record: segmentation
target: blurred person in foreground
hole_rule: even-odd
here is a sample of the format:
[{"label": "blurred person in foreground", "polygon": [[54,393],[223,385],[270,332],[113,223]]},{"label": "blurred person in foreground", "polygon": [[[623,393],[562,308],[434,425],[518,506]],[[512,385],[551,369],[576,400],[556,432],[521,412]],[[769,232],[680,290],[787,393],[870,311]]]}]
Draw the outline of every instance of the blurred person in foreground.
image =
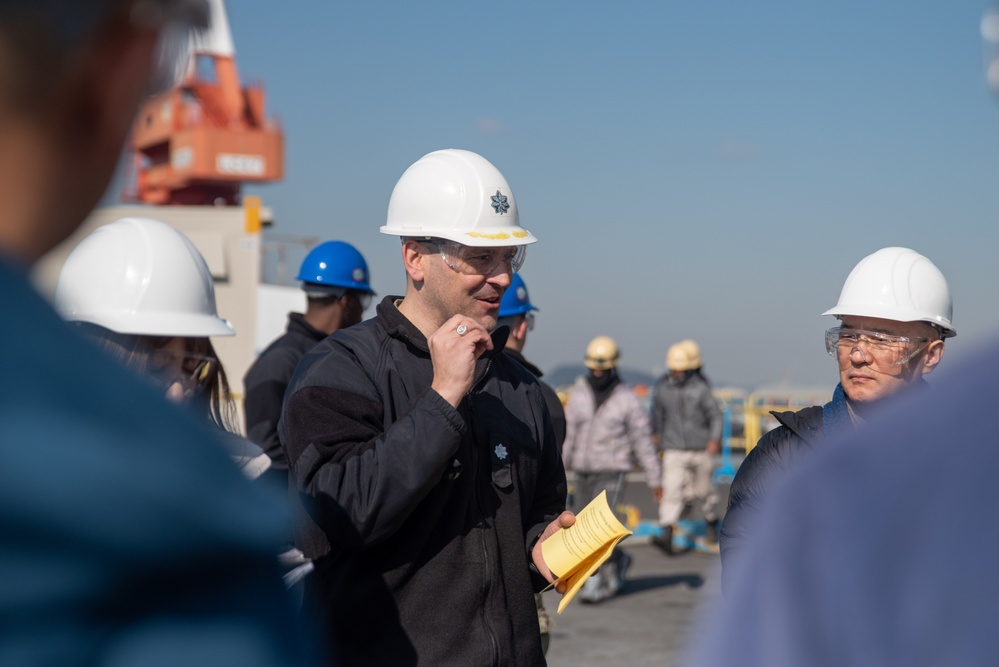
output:
[{"label": "blurred person in foreground", "polygon": [[823,447],[827,440],[852,431],[898,397],[928,387],[924,377],[936,369],[944,354],[944,339],[957,335],[952,323],[952,302],[949,287],[941,271],[927,258],[908,248],[891,247],[882,249],[862,259],[846,279],[837,304],[822,314],[839,318],[840,325],[825,331],[826,351],[837,361],[840,380],[829,403],[792,412],[772,413],[782,425],[764,435],[742,463],[731,485],[729,504],[722,527],[721,546],[724,590],[728,590],[738,569],[734,567],[747,545],[761,538],[754,531],[754,523],[775,482],[806,457]]},{"label": "blurred person in foreground", "polygon": [[[622,381],[617,371],[620,355],[616,342],[608,336],[597,336],[587,345],[584,362],[589,371],[587,375],[578,379],[572,390],[566,408],[567,433],[562,452],[566,470],[575,472],[572,510],[577,513],[602,492],[606,491],[608,504],[623,522],[625,518],[617,508],[623,502],[627,474],[636,460],[645,471],[646,481],[655,502],[660,502],[662,495],[660,462],[654,447],[648,413],[630,386]],[[615,548],[610,557],[584,584],[578,595],[585,602],[596,603],[615,596],[625,583],[631,556],[619,548]]]},{"label": "blurred person in foreground", "polygon": [[0,665],[148,665],[233,664],[257,666],[308,664],[278,571],[274,550],[287,514],[273,498],[245,480],[199,416],[164,399],[162,391],[134,375],[64,322],[30,286],[26,274],[31,264],[80,226],[109,183],[139,100],[150,87],[160,37],[171,34],[186,38],[182,25],[206,25],[208,8],[202,1],[108,0],[101,2],[57,2],[49,0],[0,0],[0,251],[0,306],[5,314],[0,335],[0,421],[5,443],[0,483]]},{"label": "blurred person in foreground", "polygon": [[307,298],[306,313],[289,313],[286,332],[267,347],[249,368],[244,378],[245,394],[244,407],[248,438],[262,447],[272,461],[271,470],[265,475],[282,488],[287,489],[288,461],[278,436],[278,427],[284,394],[299,361],[310,348],[333,332],[359,323],[373,296],[367,264],[361,253],[345,241],[327,241],[313,248],[303,260],[297,277]]},{"label": "blurred person in foreground", "polygon": [[305,353],[289,385],[278,433],[289,458],[291,476],[312,523],[300,527],[296,542],[316,568],[305,581],[305,611],[323,615],[327,639],[347,665],[544,665],[534,594],[554,579],[541,554],[542,541],[575,520],[564,508],[566,486],[553,426],[538,379],[503,351],[508,329],[497,327],[499,305],[534,236],[520,225],[516,202],[504,176],[481,155],[451,148],[426,155],[404,171],[391,194],[384,233],[402,238],[401,258],[406,277],[406,295],[384,297],[373,318],[334,333]]},{"label": "blurred person in foreground", "polygon": [[[513,273],[510,285],[504,293],[498,313],[499,318],[497,327],[507,327],[509,331],[504,351],[537,377],[555,429],[557,447],[561,450],[565,437],[565,419],[564,408],[555,390],[541,379],[543,372],[522,355],[529,332],[533,330],[535,318],[534,313],[538,308],[531,303],[526,284],[519,273]],[[536,592],[535,599],[538,609],[539,626],[541,631],[543,652],[547,654],[553,622],[544,606],[541,594]]]},{"label": "blurred person in foreground", "polygon": [[674,527],[686,509],[690,508],[695,516],[702,517],[706,523],[705,548],[716,553],[718,548],[718,499],[713,482],[714,457],[720,453],[723,424],[723,414],[702,371],[700,348],[695,341],[687,339],[669,346],[666,357],[667,373],[655,384],[652,401],[652,420],[653,438],[663,455],[662,499],[659,508],[659,521],[663,531],[663,536],[653,536],[652,543],[669,555],[673,554],[672,546]]}]

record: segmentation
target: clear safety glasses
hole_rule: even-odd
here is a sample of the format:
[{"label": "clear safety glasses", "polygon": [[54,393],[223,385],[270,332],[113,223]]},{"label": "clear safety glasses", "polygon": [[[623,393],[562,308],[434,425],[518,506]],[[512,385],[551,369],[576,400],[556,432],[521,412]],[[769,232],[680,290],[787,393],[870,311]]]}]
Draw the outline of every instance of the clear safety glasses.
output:
[{"label": "clear safety glasses", "polygon": [[525,316],[528,331],[533,331],[534,327],[535,318],[533,313],[529,312]]},{"label": "clear safety glasses", "polygon": [[185,398],[201,394],[208,386],[218,362],[214,357],[190,352],[178,352],[170,350],[157,350],[150,353],[147,370],[152,377],[167,390],[176,384],[180,386]]},{"label": "clear safety glasses", "polygon": [[870,331],[841,327],[832,327],[825,332],[825,343],[828,354],[839,360],[842,365],[847,365],[855,351],[859,351],[865,362],[886,370],[903,365],[923,351],[931,339],[927,338],[913,338],[892,335],[881,332]]},{"label": "clear safety glasses", "polygon": [[491,276],[497,273],[516,273],[522,267],[526,257],[526,246],[482,247],[467,246],[457,242],[443,239],[432,239],[427,243],[436,246],[444,262],[455,271],[467,275]]}]

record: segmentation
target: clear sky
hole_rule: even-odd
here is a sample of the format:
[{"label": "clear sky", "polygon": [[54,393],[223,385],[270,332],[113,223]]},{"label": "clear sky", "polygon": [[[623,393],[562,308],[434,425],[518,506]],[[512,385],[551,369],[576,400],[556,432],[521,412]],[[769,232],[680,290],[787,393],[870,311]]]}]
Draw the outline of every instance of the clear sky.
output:
[{"label": "clear sky", "polygon": [[716,384],[833,386],[837,370],[823,349],[822,331],[836,322],[819,314],[835,303],[843,282],[856,261],[883,246],[906,245],[930,257],[947,276],[954,296],[957,338],[947,342],[949,360],[969,352],[999,330],[999,100],[985,87],[983,42],[978,28],[988,0],[624,2],[502,2],[337,3],[237,0],[227,6],[243,81],[264,81],[270,111],[281,119],[286,135],[286,177],[283,183],[253,188],[275,212],[274,232],[347,240],[366,256],[378,294],[401,294],[405,286],[397,239],[379,234],[393,184],[409,165],[433,149],[464,148],[483,154],[505,174],[519,202],[522,223],[541,240],[530,248],[522,274],[540,313],[524,353],[544,370],[580,361],[588,340],[603,333],[619,341],[623,365],[659,374],[668,345],[687,336],[700,342],[706,370]]}]

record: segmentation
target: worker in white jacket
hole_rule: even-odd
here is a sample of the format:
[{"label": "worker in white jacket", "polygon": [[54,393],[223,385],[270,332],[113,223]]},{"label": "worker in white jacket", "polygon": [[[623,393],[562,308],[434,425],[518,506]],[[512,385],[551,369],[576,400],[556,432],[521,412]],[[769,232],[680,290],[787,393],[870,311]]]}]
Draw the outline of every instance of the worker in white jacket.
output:
[{"label": "worker in white jacket", "polygon": [[[660,462],[652,440],[649,416],[632,389],[621,381],[616,369],[619,357],[618,347],[611,337],[597,336],[587,347],[585,361],[589,373],[577,382],[570,396],[566,409],[566,437],[563,447],[563,459],[566,470],[575,472],[572,510],[578,512],[604,489],[612,511],[622,502],[626,472],[631,471],[635,460],[641,465],[656,504],[662,497]],[[629,559],[623,551],[616,550],[600,571],[588,580],[580,594],[582,601],[596,602],[615,595],[623,584]]]}]

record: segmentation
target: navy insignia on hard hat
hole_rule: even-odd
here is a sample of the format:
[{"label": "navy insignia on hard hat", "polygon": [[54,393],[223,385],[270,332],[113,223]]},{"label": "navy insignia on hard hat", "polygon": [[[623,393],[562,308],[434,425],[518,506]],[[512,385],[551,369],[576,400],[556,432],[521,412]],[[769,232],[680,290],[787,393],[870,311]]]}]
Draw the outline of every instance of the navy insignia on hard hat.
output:
[{"label": "navy insignia on hard hat", "polygon": [[522,286],[518,286],[516,290],[516,295],[517,299],[522,302],[527,300],[527,293],[526,288]]},{"label": "navy insignia on hard hat", "polygon": [[352,277],[355,282],[360,282],[364,281],[365,277],[365,273],[363,269],[357,266],[352,273]]},{"label": "navy insignia on hard hat", "polygon": [[509,210],[510,206],[507,197],[497,190],[495,195],[491,197],[491,205],[498,214],[504,214]]}]

